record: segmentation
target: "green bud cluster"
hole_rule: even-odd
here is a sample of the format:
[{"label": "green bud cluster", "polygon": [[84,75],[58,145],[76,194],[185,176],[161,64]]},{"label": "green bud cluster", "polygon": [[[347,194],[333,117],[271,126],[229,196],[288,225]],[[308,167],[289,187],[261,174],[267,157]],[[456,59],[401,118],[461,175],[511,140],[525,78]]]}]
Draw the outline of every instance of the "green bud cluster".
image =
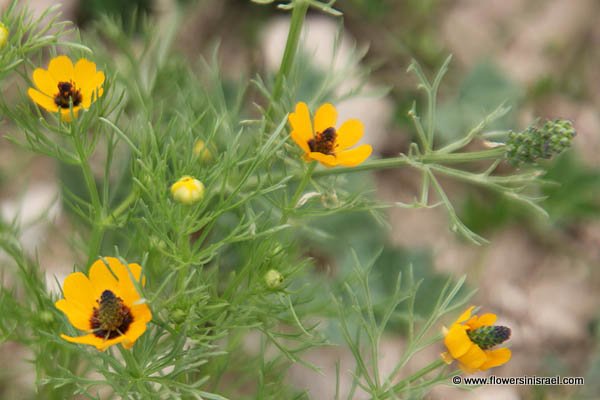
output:
[{"label": "green bud cluster", "polygon": [[567,120],[558,119],[551,121],[547,121],[542,127],[532,126],[521,132],[510,132],[508,138],[505,155],[511,164],[517,166],[524,164],[533,164],[539,159],[549,159],[570,147],[572,139],[577,134],[571,122]]},{"label": "green bud cluster", "polygon": [[473,343],[477,344],[482,350],[488,349],[494,346],[502,343],[510,338],[511,332],[510,328],[502,326],[483,326],[476,329],[467,331],[467,334]]}]

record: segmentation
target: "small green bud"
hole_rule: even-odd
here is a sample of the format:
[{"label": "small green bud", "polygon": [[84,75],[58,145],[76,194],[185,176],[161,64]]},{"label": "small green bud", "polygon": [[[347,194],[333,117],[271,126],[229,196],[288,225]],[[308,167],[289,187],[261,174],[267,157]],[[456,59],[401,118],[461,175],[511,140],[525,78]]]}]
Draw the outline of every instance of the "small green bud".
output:
[{"label": "small green bud", "polygon": [[278,271],[274,269],[271,269],[266,273],[264,278],[266,284],[269,289],[278,289],[281,285],[283,282],[284,278],[282,274]]},{"label": "small green bud", "polygon": [[185,322],[187,315],[187,314],[184,310],[177,308],[179,309],[175,309],[172,313],[171,316],[172,321],[178,324]]},{"label": "small green bud", "polygon": [[505,155],[511,164],[518,166],[522,164],[534,164],[539,159],[549,159],[559,154],[570,147],[572,139],[576,136],[576,132],[569,120],[559,120],[547,121],[542,127],[532,126],[521,132],[510,132],[508,136]]},{"label": "small green bud", "polygon": [[54,321],[54,317],[53,314],[47,311],[44,311],[39,314],[39,316],[40,320],[45,323],[48,324],[52,323]]}]

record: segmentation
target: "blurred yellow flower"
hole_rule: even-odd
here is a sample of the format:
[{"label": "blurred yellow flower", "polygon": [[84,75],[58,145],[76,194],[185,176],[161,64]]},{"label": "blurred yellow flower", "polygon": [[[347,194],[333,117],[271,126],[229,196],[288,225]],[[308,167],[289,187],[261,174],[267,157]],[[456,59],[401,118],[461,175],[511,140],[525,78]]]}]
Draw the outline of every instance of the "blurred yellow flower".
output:
[{"label": "blurred yellow flower", "polygon": [[146,325],[152,318],[150,309],[142,300],[131,278],[133,278],[139,283],[142,269],[140,265],[133,263],[125,266],[117,258],[106,257],[96,261],[89,269],[89,278],[81,272],[72,273],[65,280],[63,286],[64,299],[58,300],[54,305],[60,310],[65,313],[72,325],[78,329],[89,332],[86,336],[72,337],[62,334],[61,338],[73,343],[78,343],[92,345],[102,352],[114,344],[122,343],[125,348],[131,348],[135,342],[146,330]]},{"label": "blurred yellow flower", "polygon": [[193,150],[194,155],[204,162],[210,162],[213,158],[212,152],[211,151],[209,147],[203,140],[200,139],[195,142]]},{"label": "blurred yellow flower", "polygon": [[0,48],[2,48],[7,44],[9,36],[9,31],[6,26],[2,23],[0,21]]},{"label": "blurred yellow flower", "polygon": [[451,326],[446,332],[444,342],[448,352],[443,353],[442,357],[446,363],[450,364],[453,360],[457,360],[461,369],[468,373],[486,370],[504,364],[511,359],[511,351],[507,348],[501,348],[490,350],[490,348],[502,343],[510,338],[511,330],[506,327],[493,325],[498,317],[494,314],[488,313],[481,316],[471,316],[474,306],[465,311]]},{"label": "blurred yellow flower", "polygon": [[174,199],[184,204],[191,204],[200,201],[204,196],[205,187],[202,182],[190,176],[184,176],[181,178],[171,186],[171,193]]},{"label": "blurred yellow flower", "polygon": [[363,123],[355,118],[345,121],[336,131],[337,112],[334,106],[328,103],[321,105],[314,116],[314,125],[311,121],[309,110],[307,104],[299,101],[294,112],[289,114],[289,121],[292,127],[291,138],[305,151],[305,161],[315,160],[328,167],[340,165],[345,166],[356,166],[365,161],[372,154],[372,147],[368,145],[361,145],[351,149],[360,139],[364,133]]},{"label": "blurred yellow flower", "polygon": [[60,111],[61,119],[71,121],[71,114],[70,107],[72,103],[73,115],[76,116],[81,108],[88,109],[92,103],[104,94],[102,86],[105,79],[104,72],[96,70],[96,64],[82,57],[74,66],[69,57],[62,55],[54,58],[50,61],[47,71],[41,68],[34,69],[32,78],[37,89],[29,88],[28,95],[34,102],[48,111],[54,113]]}]

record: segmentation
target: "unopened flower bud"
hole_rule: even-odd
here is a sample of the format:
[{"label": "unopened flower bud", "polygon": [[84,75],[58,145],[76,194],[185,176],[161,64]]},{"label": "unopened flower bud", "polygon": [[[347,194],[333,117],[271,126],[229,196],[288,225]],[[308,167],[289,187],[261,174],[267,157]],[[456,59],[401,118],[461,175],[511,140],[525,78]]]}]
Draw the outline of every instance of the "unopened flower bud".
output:
[{"label": "unopened flower bud", "polygon": [[266,284],[269,289],[276,289],[280,287],[283,282],[284,278],[282,274],[278,271],[274,269],[271,269],[266,273],[264,278]]},{"label": "unopened flower bud", "polygon": [[199,201],[203,199],[204,195],[205,188],[202,182],[190,176],[184,176],[181,178],[171,186],[171,194],[175,200],[184,204],[192,204]]},{"label": "unopened flower bud", "polygon": [[0,48],[2,48],[7,44],[9,36],[9,32],[6,26],[0,22]]},{"label": "unopened flower bud", "polygon": [[570,147],[571,142],[576,133],[570,121],[566,120],[556,120],[552,121],[548,121],[541,127],[532,126],[521,132],[510,132],[506,144],[506,157],[510,163],[516,166],[523,164],[533,164],[539,159],[548,159],[559,154]]},{"label": "unopened flower bud", "polygon": [[194,155],[199,158],[202,162],[208,162],[212,161],[213,157],[213,155],[210,149],[210,147],[202,140],[200,139],[195,142],[193,150]]},{"label": "unopened flower bud", "polygon": [[54,321],[54,317],[53,314],[47,311],[44,311],[39,314],[39,317],[42,322],[43,322],[48,324],[53,322]]},{"label": "unopened flower bud", "polygon": [[187,313],[182,309],[177,308],[179,309],[176,309],[172,312],[171,317],[172,321],[178,324],[184,323],[187,317]]}]

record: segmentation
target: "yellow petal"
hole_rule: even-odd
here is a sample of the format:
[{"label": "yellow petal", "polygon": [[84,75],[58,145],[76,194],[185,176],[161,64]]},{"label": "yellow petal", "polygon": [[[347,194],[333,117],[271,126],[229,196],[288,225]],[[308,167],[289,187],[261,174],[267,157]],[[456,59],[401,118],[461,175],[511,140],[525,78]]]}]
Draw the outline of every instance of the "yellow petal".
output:
[{"label": "yellow petal", "polygon": [[132,315],[134,319],[134,322],[142,322],[146,323],[152,320],[152,315],[150,309],[147,304],[144,303],[140,304],[135,304],[130,307]]},{"label": "yellow petal", "polygon": [[50,112],[56,113],[58,111],[58,107],[55,103],[53,98],[33,88],[29,88],[27,93],[32,100],[37,104],[45,109]]},{"label": "yellow petal", "polygon": [[64,121],[69,122],[72,120],[73,116],[76,117],[78,116],[78,113],[81,108],[81,106],[75,106],[77,107],[73,107],[72,114],[70,108],[60,108],[60,112],[61,118]]},{"label": "yellow petal", "polygon": [[364,133],[364,127],[361,121],[354,119],[346,120],[337,131],[337,137],[336,142],[340,150],[343,150],[350,147],[354,146],[360,139]]},{"label": "yellow petal", "polygon": [[74,80],[74,68],[72,62],[69,57],[63,55],[53,58],[48,65],[48,71],[56,82],[69,82]]},{"label": "yellow petal", "polygon": [[299,102],[296,106],[295,112],[290,114],[288,117],[288,120],[292,127],[292,131],[293,131],[300,142],[304,142],[306,146],[306,144],[313,136],[312,126],[310,118],[309,110],[307,104],[303,102]]},{"label": "yellow petal", "polygon": [[105,76],[103,72],[100,71],[94,74],[89,81],[85,81],[81,83],[81,87],[80,92],[82,96],[82,106],[86,109],[90,108],[91,103],[95,101],[103,95],[103,90],[102,85],[105,79]]},{"label": "yellow petal", "polygon": [[91,329],[90,319],[92,314],[92,308],[83,308],[80,304],[76,303],[70,302],[64,299],[59,299],[55,304],[56,307],[66,315],[72,325],[78,329],[88,331]]},{"label": "yellow petal", "polygon": [[96,64],[84,58],[80,58],[77,62],[74,67],[74,80],[78,88],[83,88],[89,85],[95,77],[96,73]]},{"label": "yellow petal", "polygon": [[99,259],[94,262],[90,268],[89,273],[89,277],[91,282],[95,289],[94,296],[98,299],[104,290],[110,290],[114,292],[118,284],[116,277],[116,273],[113,269],[112,273],[110,268],[104,263],[103,259]]},{"label": "yellow petal", "polygon": [[478,317],[476,316],[473,317],[468,321],[464,324],[470,327],[470,329],[476,329],[483,326],[489,326],[493,325],[496,321],[498,317],[494,314],[490,313],[486,313]]},{"label": "yellow petal", "polygon": [[34,83],[39,90],[44,94],[53,98],[58,92],[58,81],[56,81],[48,71],[40,68],[34,70],[32,78]]},{"label": "yellow petal", "polygon": [[332,167],[337,165],[338,163],[336,157],[332,155],[327,155],[322,153],[316,152],[311,152],[307,154],[308,158],[318,161],[327,167]]},{"label": "yellow petal", "polygon": [[355,148],[348,150],[346,150],[336,154],[337,159],[337,163],[340,165],[352,167],[360,164],[366,160],[370,156],[372,152],[372,147],[369,145],[362,145]]},{"label": "yellow petal", "polygon": [[455,322],[455,324],[458,324],[468,320],[471,316],[472,311],[474,310],[475,306],[471,306],[464,312],[459,317]]},{"label": "yellow petal", "polygon": [[319,107],[315,115],[314,122],[314,129],[315,133],[320,133],[324,131],[328,128],[336,126],[337,116],[337,112],[334,106],[329,103],[325,103]]},{"label": "yellow petal", "polygon": [[470,369],[479,369],[485,361],[486,363],[487,357],[483,350],[476,345],[472,345],[465,354],[461,356],[456,358],[460,363]]},{"label": "yellow petal", "polygon": [[126,339],[123,343],[123,347],[127,349],[131,348],[134,344],[137,339],[146,331],[146,323],[141,321],[139,322],[135,322],[130,325],[128,330],[125,335]]},{"label": "yellow petal", "polygon": [[478,368],[482,370],[486,370],[504,364],[509,361],[511,357],[511,353],[510,349],[506,348],[498,348],[500,349],[486,350],[485,353],[488,359]]},{"label": "yellow petal", "polygon": [[470,348],[474,345],[468,336],[466,332],[466,328],[461,325],[455,324],[449,329],[447,334],[444,339],[444,343],[446,347],[452,356],[457,359],[469,351]]},{"label": "yellow petal", "polygon": [[305,136],[298,131],[294,130],[293,132],[292,130],[291,136],[295,143],[302,148],[302,149],[305,153],[309,153],[310,149],[308,144],[308,140],[305,140]]},{"label": "yellow petal", "polygon": [[80,305],[82,310],[88,309],[91,311],[96,304],[96,298],[94,295],[93,287],[88,278],[81,272],[70,273],[65,280],[63,284],[63,291],[65,299],[70,303]]},{"label": "yellow petal", "polygon": [[124,335],[112,339],[105,340],[96,336],[93,334],[83,335],[85,336],[72,337],[62,334],[59,336],[63,339],[72,343],[85,344],[94,346],[100,351],[105,351],[109,347],[116,344],[123,342],[128,338]]}]

